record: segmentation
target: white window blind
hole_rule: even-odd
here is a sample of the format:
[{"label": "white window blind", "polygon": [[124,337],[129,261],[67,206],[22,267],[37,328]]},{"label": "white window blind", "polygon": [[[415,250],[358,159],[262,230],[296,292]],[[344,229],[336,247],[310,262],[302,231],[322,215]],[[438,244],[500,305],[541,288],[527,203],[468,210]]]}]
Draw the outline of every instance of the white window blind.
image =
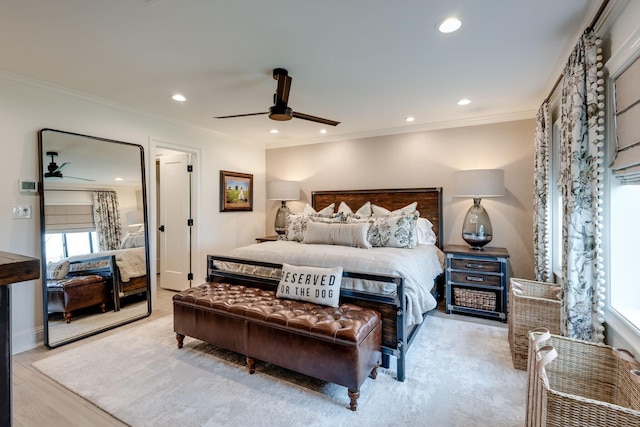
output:
[{"label": "white window blind", "polygon": [[48,232],[55,231],[62,231],[66,232],[77,231],[92,231],[96,229],[93,214],[93,205],[46,205],[45,227]]},{"label": "white window blind", "polygon": [[620,179],[622,183],[640,184],[640,59],[636,58],[634,62],[617,77],[614,83],[615,87],[616,150],[614,160],[611,167],[614,175]]}]

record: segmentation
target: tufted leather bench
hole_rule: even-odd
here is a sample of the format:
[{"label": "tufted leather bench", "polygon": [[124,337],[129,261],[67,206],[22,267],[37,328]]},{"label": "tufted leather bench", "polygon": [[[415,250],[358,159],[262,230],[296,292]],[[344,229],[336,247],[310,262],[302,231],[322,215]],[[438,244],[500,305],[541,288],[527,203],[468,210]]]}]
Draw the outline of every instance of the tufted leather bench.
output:
[{"label": "tufted leather bench", "polygon": [[250,374],[255,372],[254,358],[326,381],[347,387],[351,410],[356,410],[360,387],[369,375],[375,379],[381,348],[381,317],[378,312],[351,304],[343,304],[336,308],[298,301],[277,298],[274,291],[224,283],[207,283],[181,292],[173,296],[174,324],[179,349],[183,344],[184,337],[189,336],[238,353],[246,355]]},{"label": "tufted leather bench", "polygon": [[72,317],[71,312],[82,308],[89,307],[95,305],[99,305],[102,312],[106,312],[106,304],[110,298],[110,289],[105,278],[99,275],[84,275],[55,280],[47,280],[48,310],[51,312],[63,312],[66,323],[70,323]]}]

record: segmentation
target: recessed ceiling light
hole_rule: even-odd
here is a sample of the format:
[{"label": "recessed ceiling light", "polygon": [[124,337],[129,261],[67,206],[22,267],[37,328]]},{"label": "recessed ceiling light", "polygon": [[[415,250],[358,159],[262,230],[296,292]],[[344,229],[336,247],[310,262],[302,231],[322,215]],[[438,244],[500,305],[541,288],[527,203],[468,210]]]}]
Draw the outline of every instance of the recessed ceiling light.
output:
[{"label": "recessed ceiling light", "polygon": [[123,181],[123,178],[119,177],[115,178],[115,181]]},{"label": "recessed ceiling light", "polygon": [[280,132],[276,129],[272,129],[271,128],[270,133],[275,134],[279,133]]},{"label": "recessed ceiling light", "polygon": [[415,117],[409,116],[410,117],[406,117],[405,120],[407,122],[411,122],[415,121]]},{"label": "recessed ceiling light", "polygon": [[457,102],[457,106],[458,105],[462,106],[470,104],[472,102],[468,99],[464,98]]},{"label": "recessed ceiling light", "polygon": [[327,130],[325,129],[321,129],[320,132],[322,134],[326,134],[327,132]]},{"label": "recessed ceiling light", "polygon": [[453,17],[449,17],[440,22],[438,26],[438,30],[443,33],[449,33],[453,32],[457,30],[461,27],[462,23],[461,22],[458,18]]},{"label": "recessed ceiling light", "polygon": [[186,99],[183,95],[179,94],[174,94],[172,97],[173,100],[177,101],[182,102],[186,101]]}]

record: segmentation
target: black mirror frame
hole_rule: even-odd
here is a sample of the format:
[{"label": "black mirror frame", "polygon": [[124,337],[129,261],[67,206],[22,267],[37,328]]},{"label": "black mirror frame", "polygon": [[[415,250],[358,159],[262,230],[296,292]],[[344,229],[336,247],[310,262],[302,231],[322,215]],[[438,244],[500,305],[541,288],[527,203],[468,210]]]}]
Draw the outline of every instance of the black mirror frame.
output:
[{"label": "black mirror frame", "polygon": [[[42,274],[41,272],[43,299],[43,321],[44,343],[47,348],[55,348],[93,336],[150,316],[152,310],[151,293],[149,243],[147,201],[144,147],[138,144],[131,143],[48,128],[44,128],[38,131],[38,162],[39,166],[38,193],[40,201],[41,259]],[[72,136],[89,138],[94,140],[137,147],[140,153],[140,164],[144,228],[145,252],[146,259],[145,264],[147,280],[147,313],[137,316],[82,334],[51,344],[49,338],[48,314],[47,275],[46,255],[45,224],[44,172],[45,165],[43,161],[43,132],[55,132]]]}]

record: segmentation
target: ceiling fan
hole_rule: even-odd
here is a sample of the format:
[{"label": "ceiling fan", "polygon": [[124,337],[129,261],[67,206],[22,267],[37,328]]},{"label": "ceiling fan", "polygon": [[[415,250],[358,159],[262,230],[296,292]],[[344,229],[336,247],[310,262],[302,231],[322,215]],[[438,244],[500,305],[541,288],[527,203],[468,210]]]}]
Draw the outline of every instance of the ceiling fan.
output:
[{"label": "ceiling fan", "polygon": [[45,154],[51,157],[51,161],[47,168],[49,171],[44,173],[44,178],[55,178],[60,179],[67,178],[88,181],[94,181],[96,180],[86,178],[74,177],[62,174],[62,170],[69,166],[72,163],[68,162],[64,162],[59,167],[55,162],[54,158],[58,156],[58,153],[53,151],[49,151]]},{"label": "ceiling fan", "polygon": [[296,118],[315,122],[333,126],[337,126],[340,122],[335,121],[314,116],[294,111],[287,105],[292,78],[288,74],[288,70],[281,68],[275,68],[273,71],[273,77],[277,82],[277,90],[274,96],[274,105],[270,107],[268,112],[263,112],[225,116],[213,117],[219,119],[241,117],[268,114],[270,119],[280,121],[287,121]]}]

